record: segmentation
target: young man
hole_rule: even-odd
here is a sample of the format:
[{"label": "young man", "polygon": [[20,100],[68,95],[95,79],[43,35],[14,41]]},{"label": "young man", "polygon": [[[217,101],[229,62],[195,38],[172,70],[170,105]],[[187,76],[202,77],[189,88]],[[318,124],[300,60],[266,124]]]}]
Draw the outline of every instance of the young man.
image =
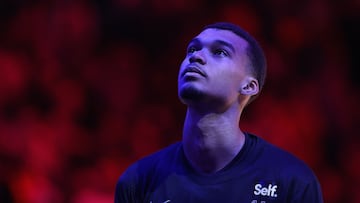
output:
[{"label": "young man", "polygon": [[318,203],[323,202],[319,184],[313,173],[304,163],[288,153],[268,143],[257,136],[241,131],[239,125],[241,114],[246,105],[260,92],[264,83],[266,69],[265,58],[261,49],[255,40],[247,33],[237,26],[230,23],[215,23],[207,27],[189,43],[186,56],[181,65],[178,78],[178,92],[180,100],[188,106],[183,132],[183,141],[174,144],[133,164],[120,178],[117,184],[115,198],[115,203],[135,202],[158,203],[232,202],[241,203],[283,203],[287,202],[310,203]]}]

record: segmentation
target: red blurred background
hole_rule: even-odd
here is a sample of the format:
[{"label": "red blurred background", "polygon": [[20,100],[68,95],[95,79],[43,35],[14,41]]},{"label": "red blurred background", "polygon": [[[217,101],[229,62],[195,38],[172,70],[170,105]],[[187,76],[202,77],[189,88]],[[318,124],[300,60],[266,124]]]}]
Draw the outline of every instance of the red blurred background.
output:
[{"label": "red blurred background", "polygon": [[70,1],[52,0],[1,0],[0,5],[0,203],[113,203],[114,188],[118,177],[129,164],[142,157],[180,139],[186,107],[177,100],[177,74],[180,63],[184,56],[187,43],[204,25],[217,21],[231,21],[244,27],[258,39],[266,52],[268,63],[268,78],[263,93],[245,112],[241,125],[244,130],[252,132],[296,155],[307,163],[316,173],[322,185],[325,202],[331,203],[340,202],[360,203],[360,197],[359,96],[360,83],[358,71],[360,62],[358,54],[360,30],[360,2],[355,0],[332,1],[328,0],[306,0],[302,1],[274,0],[215,1],[211,0],[76,0]]}]

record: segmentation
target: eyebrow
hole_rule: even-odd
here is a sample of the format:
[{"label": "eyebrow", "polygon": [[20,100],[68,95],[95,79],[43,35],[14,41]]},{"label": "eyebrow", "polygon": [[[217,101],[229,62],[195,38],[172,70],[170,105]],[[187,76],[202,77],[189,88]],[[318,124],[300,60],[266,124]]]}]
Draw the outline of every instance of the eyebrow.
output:
[{"label": "eyebrow", "polygon": [[[231,44],[225,41],[221,40],[216,40],[212,43],[217,44],[219,44],[223,46],[228,47],[230,50],[231,48],[231,51],[235,53],[236,52],[234,46]],[[200,43],[201,43],[201,40],[199,38],[196,38],[192,39],[189,43],[189,45],[195,43],[195,44]]]}]

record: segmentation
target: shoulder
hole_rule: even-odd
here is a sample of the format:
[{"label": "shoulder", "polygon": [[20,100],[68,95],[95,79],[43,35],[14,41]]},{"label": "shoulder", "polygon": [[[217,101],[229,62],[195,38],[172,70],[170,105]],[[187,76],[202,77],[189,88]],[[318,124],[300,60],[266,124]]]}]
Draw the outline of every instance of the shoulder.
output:
[{"label": "shoulder", "polygon": [[177,142],[175,143],[170,145],[160,150],[141,159],[135,163],[144,169],[161,166],[163,164],[167,164],[171,163],[175,159],[177,159],[181,152],[182,146],[181,142]]},{"label": "shoulder", "polygon": [[119,178],[116,185],[115,202],[142,202],[143,198],[145,198],[145,194],[149,187],[153,187],[164,178],[167,174],[171,172],[172,168],[171,163],[175,164],[178,158],[182,143],[178,142],[160,150],[137,161],[128,167],[125,171]]},{"label": "shoulder", "polygon": [[268,142],[263,139],[253,135],[251,135],[250,139],[254,139],[256,143],[256,150],[252,151],[256,154],[256,159],[253,161],[256,163],[258,171],[263,174],[266,178],[278,180],[279,186],[281,186],[287,190],[288,198],[293,200],[296,202],[315,202],[317,203],[322,202],[322,198],[321,189],[319,182],[315,174],[311,168],[303,161],[292,154]]},{"label": "shoulder", "polygon": [[275,170],[279,172],[284,176],[291,176],[304,179],[314,179],[315,176],[311,168],[303,161],[294,155],[289,152],[284,150],[279,147],[274,145],[259,137],[254,135],[249,135],[251,139],[256,139],[256,148],[257,152],[254,152],[258,155],[257,157],[257,161],[264,166],[270,169]]},{"label": "shoulder", "polygon": [[164,164],[168,164],[178,157],[179,152],[181,149],[181,142],[177,142],[177,143],[172,144],[169,146],[142,158],[137,161],[128,167],[125,172],[121,175],[119,181],[135,181],[141,176],[145,176],[150,175],[153,173],[159,173],[158,169],[161,169]]}]

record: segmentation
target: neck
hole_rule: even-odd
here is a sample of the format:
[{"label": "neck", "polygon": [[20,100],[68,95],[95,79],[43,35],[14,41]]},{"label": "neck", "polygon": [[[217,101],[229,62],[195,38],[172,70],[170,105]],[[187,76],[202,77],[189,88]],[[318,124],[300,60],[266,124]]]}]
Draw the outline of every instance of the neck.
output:
[{"label": "neck", "polygon": [[245,137],[239,126],[239,122],[241,111],[238,107],[234,108],[230,108],[223,112],[200,112],[193,108],[189,107],[187,112],[184,126],[183,137],[184,151],[187,158],[193,167],[198,171],[204,173],[213,173],[219,171],[232,161],[241,149],[245,141]]}]

